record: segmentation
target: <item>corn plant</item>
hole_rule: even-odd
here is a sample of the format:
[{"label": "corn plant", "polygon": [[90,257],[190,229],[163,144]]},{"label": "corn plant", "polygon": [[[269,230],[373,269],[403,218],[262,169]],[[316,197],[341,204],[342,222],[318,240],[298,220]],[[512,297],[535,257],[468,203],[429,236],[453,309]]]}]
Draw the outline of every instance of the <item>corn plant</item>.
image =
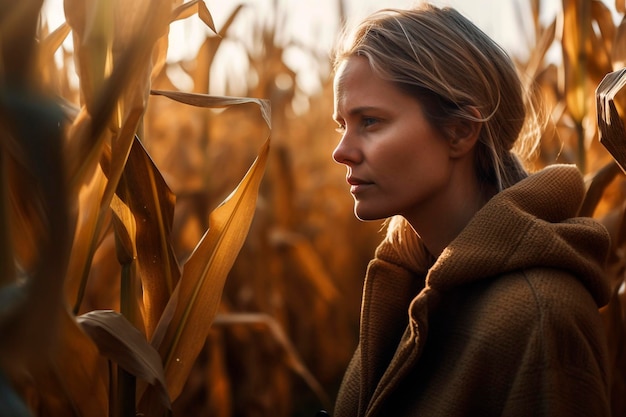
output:
[{"label": "corn plant", "polygon": [[[255,211],[257,194],[268,156],[269,134],[252,165],[236,188],[208,217],[208,228],[190,255],[181,263],[173,252],[171,230],[176,199],[143,145],[141,122],[151,93],[151,80],[164,64],[169,23],[177,19],[197,15],[215,32],[211,16],[204,3],[195,0],[179,6],[170,1],[68,1],[64,2],[67,22],[48,36],[38,25],[42,1],[3,2],[0,32],[2,58],[0,70],[1,173],[0,177],[2,233],[0,332],[2,396],[12,408],[2,410],[7,415],[39,415],[130,416],[140,412],[149,415],[166,415],[179,394],[203,345],[217,311],[225,279],[245,239]],[[111,235],[119,267],[119,311],[107,310],[82,311],[94,256]],[[75,47],[74,58],[80,82],[79,103],[70,102],[45,82],[52,56],[71,29]],[[161,91],[152,92],[196,106],[221,107],[251,103],[258,104],[269,128],[269,104],[261,99],[212,96]]]}]

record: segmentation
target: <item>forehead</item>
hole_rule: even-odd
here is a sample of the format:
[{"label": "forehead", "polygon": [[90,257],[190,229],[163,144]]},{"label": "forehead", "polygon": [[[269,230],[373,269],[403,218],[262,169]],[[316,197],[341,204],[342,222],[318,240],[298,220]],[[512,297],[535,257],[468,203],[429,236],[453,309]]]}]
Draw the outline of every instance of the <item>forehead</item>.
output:
[{"label": "forehead", "polygon": [[351,56],[342,61],[337,68],[334,79],[334,87],[335,93],[342,91],[349,87],[356,82],[366,79],[370,79],[379,78],[373,71],[367,58],[360,56]]},{"label": "forehead", "polygon": [[368,59],[362,56],[352,56],[340,63],[335,74],[333,86],[335,110],[340,112],[347,111],[354,107],[397,107],[399,102],[409,101],[419,101],[390,81],[383,79],[373,71]]},{"label": "forehead", "polygon": [[335,98],[335,102],[347,99],[347,98],[354,99],[358,97],[373,95],[378,95],[391,89],[398,90],[398,88],[391,82],[384,80],[373,71],[368,59],[362,56],[353,56],[346,59],[338,66],[334,79],[333,87]]}]

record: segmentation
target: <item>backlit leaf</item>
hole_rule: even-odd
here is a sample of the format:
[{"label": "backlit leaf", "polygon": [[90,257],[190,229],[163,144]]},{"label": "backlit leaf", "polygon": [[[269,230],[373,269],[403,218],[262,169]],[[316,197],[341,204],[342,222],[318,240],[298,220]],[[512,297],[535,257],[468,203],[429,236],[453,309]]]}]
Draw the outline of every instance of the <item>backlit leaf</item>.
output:
[{"label": "backlit leaf", "polygon": [[160,322],[152,341],[164,359],[164,364],[170,397],[173,401],[178,397],[194,362],[203,345],[214,317],[218,309],[225,280],[242,246],[247,234],[255,211],[258,188],[262,179],[269,150],[269,137],[261,149],[257,158],[234,192],[218,207],[209,215],[209,228],[184,266],[182,276],[164,314],[165,319]]},{"label": "backlit leaf", "polygon": [[148,338],[152,336],[154,330],[180,276],[180,269],[171,244],[171,237],[174,214],[175,197],[139,140],[135,137],[130,154],[117,190],[120,200],[125,203],[132,217],[125,220],[129,228],[135,228],[131,244],[134,248],[139,276],[142,282],[144,309],[144,321]]},{"label": "backlit leaf", "polygon": [[271,127],[271,109],[269,100],[246,97],[214,96],[203,94],[198,94],[173,91],[152,90],[150,94],[157,95],[161,95],[182,103],[199,107],[216,108],[221,108],[250,103],[255,103],[260,107],[262,115],[268,127]]},{"label": "backlit leaf", "polygon": [[98,347],[100,353],[113,361],[130,373],[154,386],[161,395],[161,399],[166,406],[170,406],[165,385],[165,379],[161,359],[157,351],[148,343],[143,334],[130,323],[123,315],[111,310],[100,310],[90,312],[77,317],[77,321]]},{"label": "backlit leaf", "polygon": [[215,33],[217,33],[213,20],[212,16],[206,5],[203,0],[192,0],[179,6],[173,11],[172,16],[173,14],[172,21],[188,18],[189,17],[196,13],[207,26]]},{"label": "backlit leaf", "polygon": [[70,33],[71,29],[67,23],[63,23],[54,31],[44,39],[40,42],[39,55],[39,59],[40,65],[44,64],[50,61],[53,57],[57,50],[62,44]]},{"label": "backlit leaf", "polygon": [[564,72],[566,103],[575,122],[581,123],[587,112],[587,92],[586,79],[587,57],[585,49],[585,42],[591,29],[590,1],[586,0],[563,0],[563,29],[561,40],[564,61],[563,66]]}]

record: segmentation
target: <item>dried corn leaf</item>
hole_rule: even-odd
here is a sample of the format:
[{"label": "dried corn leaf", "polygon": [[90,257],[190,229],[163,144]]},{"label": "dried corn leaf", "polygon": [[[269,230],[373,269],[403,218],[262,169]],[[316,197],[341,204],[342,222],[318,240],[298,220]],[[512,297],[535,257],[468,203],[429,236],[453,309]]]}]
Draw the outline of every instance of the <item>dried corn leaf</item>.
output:
[{"label": "dried corn leaf", "polygon": [[591,23],[590,2],[586,0],[563,0],[563,30],[561,40],[563,55],[564,87],[567,106],[571,115],[575,122],[580,124],[587,113],[587,92],[586,81],[587,53],[585,49],[585,42],[591,30]]},{"label": "dried corn leaf", "polygon": [[272,233],[272,241],[276,244],[289,246],[290,253],[299,269],[315,289],[321,298],[328,303],[336,301],[339,297],[339,293],[319,254],[314,249],[311,243],[298,234],[280,230],[277,230]]},{"label": "dried corn leaf", "polygon": [[79,302],[82,298],[86,283],[83,279],[85,273],[89,271],[92,256],[102,237],[103,224],[98,224],[98,220],[106,224],[105,218],[98,216],[100,206],[107,183],[107,178],[98,166],[90,181],[82,187],[77,199],[77,215],[75,231],[70,259],[70,263],[65,282],[65,291],[67,300],[73,304],[77,314],[79,310]]},{"label": "dried corn leaf", "polygon": [[151,83],[158,77],[165,65],[167,61],[167,56],[169,45],[169,41],[168,36],[162,36],[155,44],[152,58],[153,64],[150,77]]},{"label": "dried corn leaf", "polygon": [[[85,48],[80,39],[96,39],[102,22],[92,26],[87,19],[102,19],[105,23],[113,11],[115,32],[112,49],[112,73],[104,81],[98,91],[83,90],[83,95],[88,105],[72,131],[69,154],[82,163],[70,172],[74,189],[89,181],[88,175],[94,171],[93,165],[98,159],[104,173],[108,178],[99,203],[99,210],[89,214],[96,218],[89,223],[94,225],[91,235],[87,234],[82,238],[88,249],[83,254],[86,258],[75,260],[80,269],[72,269],[68,282],[69,293],[75,296],[75,312],[79,311],[92,260],[108,209],[121,176],[149,93],[152,51],[157,40],[167,32],[170,3],[161,1],[116,2],[98,6],[100,0],[92,0],[87,4],[73,0],[64,0],[68,21],[74,30],[75,43]],[[80,48],[77,52],[79,63],[89,59],[89,51]],[[99,16],[96,12],[101,8],[105,9],[104,16]],[[110,126],[111,132],[105,131],[106,126]],[[94,15],[89,15],[90,9]]]},{"label": "dried corn leaf", "polygon": [[605,4],[598,0],[591,0],[591,27],[589,31],[589,35],[585,40],[585,50],[588,58],[587,63],[587,67],[588,75],[594,86],[598,83],[606,73],[612,70],[610,58],[610,52],[612,48],[615,36],[616,29],[612,13]]},{"label": "dried corn leaf", "polygon": [[613,43],[615,37],[616,27],[613,14],[609,7],[601,0],[593,0],[591,5],[592,19],[596,22],[602,38],[605,43],[606,50],[609,51],[612,49]]},{"label": "dried corn leaf", "polygon": [[613,161],[611,161],[601,169],[594,173],[589,184],[583,203],[579,212],[579,215],[587,217],[592,217],[596,208],[601,200],[607,187],[609,186],[620,172],[620,167]]},{"label": "dried corn leaf", "polygon": [[213,32],[217,34],[212,16],[206,5],[203,0],[192,0],[179,6],[173,11],[171,21],[174,21],[187,18],[197,13],[200,18]]},{"label": "dried corn leaf", "polygon": [[187,70],[194,82],[194,92],[200,93],[204,93],[208,92],[210,82],[209,79],[215,56],[223,40],[226,33],[233,23],[237,15],[244,6],[239,4],[227,18],[216,37],[207,37],[199,49],[195,60],[191,70]]},{"label": "dried corn leaf", "polygon": [[596,94],[597,119],[599,130],[599,137],[600,141],[611,154],[622,170],[626,172],[626,131],[620,114],[614,102],[614,98],[626,84],[626,69],[608,73],[596,89]]},{"label": "dried corn leaf", "polygon": [[93,0],[79,2],[75,0],[64,0],[64,6],[67,22],[73,29],[74,47],[78,74],[80,78],[80,86],[82,93],[82,97],[90,114],[94,114],[94,98],[101,93],[104,86],[104,82],[110,75],[113,64],[112,48],[115,30],[114,13],[114,2],[105,0]]},{"label": "dried corn leaf", "polygon": [[[65,9],[68,22],[73,30],[77,68],[81,81],[81,96],[87,107],[77,122],[81,124],[73,129],[70,139],[68,153],[75,160],[83,163],[72,169],[71,173],[92,173],[94,161],[98,160],[102,144],[110,135],[103,135],[106,126],[110,124],[113,132],[119,131],[121,125],[131,120],[138,121],[145,108],[145,104],[149,93],[150,78],[152,71],[153,50],[159,39],[167,33],[169,26],[170,3],[163,1],[141,1],[129,2],[94,0],[87,2],[76,0],[65,0]],[[107,32],[98,36],[96,29],[106,25],[107,21],[111,20],[111,13],[114,18],[110,25],[114,30],[114,35],[110,42],[110,76],[103,78],[101,85],[94,86],[94,74],[84,74],[93,65],[91,55],[106,56],[107,52],[91,46],[87,40],[95,42],[106,36]],[[102,15],[89,15],[89,11],[97,12],[99,3],[106,13]],[[99,25],[89,25],[88,19],[101,21]],[[137,127],[135,122],[132,130],[131,141]]]},{"label": "dried corn leaf", "polygon": [[40,70],[42,70],[41,65],[44,65],[51,60],[58,49],[62,44],[70,33],[71,29],[67,23],[63,23],[54,31],[43,39],[40,43],[39,52],[39,56]]},{"label": "dried corn leaf", "polygon": [[267,327],[275,341],[283,348],[286,356],[286,362],[293,371],[301,377],[322,403],[324,407],[330,409],[332,404],[328,395],[321,385],[308,369],[298,354],[297,351],[277,321],[269,315],[256,313],[231,313],[227,314],[221,314],[216,316],[214,324],[223,326],[242,325],[261,325]]},{"label": "dried corn leaf", "polygon": [[[109,213],[109,208],[119,181],[122,175],[127,158],[134,139],[134,134],[140,115],[138,111],[129,114],[119,133],[117,140],[113,143],[113,150],[105,145],[100,166],[107,179],[99,176],[96,180],[96,184],[103,185],[104,189],[95,188],[96,192],[102,190],[101,198],[96,200],[99,204],[97,210],[86,212],[85,215],[92,218],[87,220],[87,224],[94,226],[85,232],[78,231],[83,241],[74,243],[85,245],[88,250],[80,252],[85,258],[78,258],[74,256],[74,264],[82,267],[70,269],[66,282],[66,286],[70,295],[76,295],[69,300],[75,301],[74,312],[78,315],[91,265],[91,263],[101,237],[102,228]],[[90,206],[95,202],[89,201]]]},{"label": "dried corn leaf", "polygon": [[611,50],[611,58],[613,65],[613,70],[616,71],[626,66],[626,17],[623,17],[616,31],[615,40],[613,44],[613,48]]},{"label": "dried corn leaf", "polygon": [[136,232],[137,226],[130,207],[115,194],[111,203],[111,208],[113,215],[113,222],[115,234],[116,248],[116,255],[118,262],[122,265],[130,265],[136,258]]},{"label": "dried corn leaf", "polygon": [[131,231],[127,251],[129,255],[136,256],[138,274],[142,282],[144,305],[144,319],[147,337],[150,338],[180,276],[180,269],[172,247],[171,240],[175,201],[175,197],[139,140],[135,137],[132,148],[117,190],[120,199],[130,212],[128,216],[119,215],[126,227]]},{"label": "dried corn leaf", "polygon": [[116,363],[131,374],[155,386],[164,405],[169,408],[170,404],[165,385],[165,377],[160,356],[156,350],[148,343],[143,334],[132,325],[123,315],[111,310],[92,311],[77,317],[77,321],[98,347],[100,353]]},{"label": "dried corn leaf", "polygon": [[163,358],[170,398],[174,401],[180,393],[194,362],[204,343],[211,324],[219,306],[225,280],[245,240],[255,211],[258,188],[262,179],[269,150],[269,137],[261,149],[257,158],[234,192],[217,208],[210,213],[209,220],[209,228],[184,266],[183,273],[152,340]]},{"label": "dried corn leaf", "polygon": [[[55,350],[55,356],[46,368],[34,369],[25,380],[18,380],[17,385],[29,393],[23,397],[31,402],[30,407],[35,410],[35,415],[42,416],[71,416],[108,417],[108,367],[106,362],[100,355],[96,346],[86,334],[81,330],[74,317],[70,315],[67,311],[63,311],[59,335],[59,345]],[[29,388],[35,392],[28,392]]]},{"label": "dried corn leaf", "polygon": [[214,96],[203,94],[197,94],[173,91],[152,90],[150,94],[157,95],[161,95],[182,103],[199,107],[216,108],[221,108],[250,103],[255,103],[260,107],[262,115],[268,127],[271,127],[271,109],[269,100],[246,97]]}]

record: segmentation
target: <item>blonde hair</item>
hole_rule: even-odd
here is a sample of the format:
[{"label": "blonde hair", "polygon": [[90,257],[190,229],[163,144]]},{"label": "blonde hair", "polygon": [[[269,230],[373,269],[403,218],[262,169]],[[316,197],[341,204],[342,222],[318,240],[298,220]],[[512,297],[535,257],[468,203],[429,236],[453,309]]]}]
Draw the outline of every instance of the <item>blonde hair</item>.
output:
[{"label": "blonde hair", "polygon": [[[514,184],[528,175],[520,160],[514,151],[514,147],[534,150],[538,144],[539,118],[522,91],[522,85],[513,62],[504,50],[476,26],[453,8],[441,8],[426,4],[410,10],[386,9],[375,12],[358,25],[351,34],[345,32],[334,52],[334,68],[351,56],[363,56],[367,58],[373,71],[382,78],[392,82],[422,103],[425,113],[431,124],[446,134],[446,128],[461,121],[479,122],[481,127],[476,150],[476,173],[479,180],[499,191]],[[481,116],[476,118],[476,109]]]}]

